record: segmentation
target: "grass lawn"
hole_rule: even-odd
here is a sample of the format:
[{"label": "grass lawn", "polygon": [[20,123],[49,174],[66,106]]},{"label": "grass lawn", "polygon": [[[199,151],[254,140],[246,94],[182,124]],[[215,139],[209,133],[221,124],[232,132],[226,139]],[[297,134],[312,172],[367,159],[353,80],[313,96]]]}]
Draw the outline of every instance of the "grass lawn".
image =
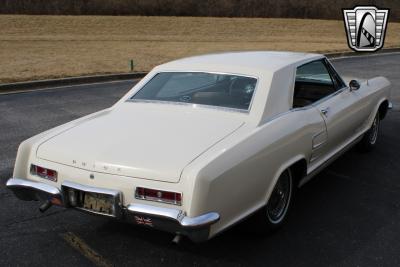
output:
[{"label": "grass lawn", "polygon": [[[147,71],[156,65],[170,60],[187,56],[212,52],[240,50],[277,50],[330,52],[337,51],[350,51],[347,44],[343,22],[328,20],[278,19],[258,18],[215,18],[181,17],[145,17],[135,16],[125,17],[103,16],[48,16],[0,15],[0,83],[91,74],[130,72],[129,60],[134,59],[136,71]],[[400,46],[400,23],[389,23],[385,47]]]}]

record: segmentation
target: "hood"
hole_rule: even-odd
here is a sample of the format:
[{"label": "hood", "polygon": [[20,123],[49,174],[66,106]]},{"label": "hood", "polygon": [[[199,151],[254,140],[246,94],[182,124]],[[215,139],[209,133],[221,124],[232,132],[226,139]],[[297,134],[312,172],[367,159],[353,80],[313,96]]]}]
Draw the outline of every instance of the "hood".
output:
[{"label": "hood", "polygon": [[196,108],[186,106],[145,103],[126,102],[117,106],[113,111],[87,121],[51,138],[44,142],[38,147],[37,156],[42,159],[91,171],[131,177],[171,182],[178,182],[183,168],[206,150],[240,127],[243,123],[243,115],[232,112],[224,112],[212,109]]}]

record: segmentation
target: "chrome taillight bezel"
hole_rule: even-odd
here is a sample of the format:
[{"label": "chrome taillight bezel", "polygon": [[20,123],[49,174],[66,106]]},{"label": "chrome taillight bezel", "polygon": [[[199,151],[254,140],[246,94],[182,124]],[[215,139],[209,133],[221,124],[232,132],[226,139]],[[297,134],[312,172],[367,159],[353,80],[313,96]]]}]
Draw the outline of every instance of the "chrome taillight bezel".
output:
[{"label": "chrome taillight bezel", "polygon": [[[135,192],[135,198],[141,200],[151,201],[181,206],[182,204],[182,200],[183,196],[181,192],[169,191],[150,188],[140,187],[136,187]],[[162,196],[166,194],[173,194],[175,198],[166,198]],[[153,195],[149,195],[150,191]],[[155,192],[156,196],[152,196],[154,195]]]},{"label": "chrome taillight bezel", "polygon": [[[31,164],[30,169],[30,174],[44,179],[49,180],[53,182],[57,182],[58,178],[58,172],[54,170],[43,167],[37,165]],[[49,174],[52,173],[52,175]]]}]

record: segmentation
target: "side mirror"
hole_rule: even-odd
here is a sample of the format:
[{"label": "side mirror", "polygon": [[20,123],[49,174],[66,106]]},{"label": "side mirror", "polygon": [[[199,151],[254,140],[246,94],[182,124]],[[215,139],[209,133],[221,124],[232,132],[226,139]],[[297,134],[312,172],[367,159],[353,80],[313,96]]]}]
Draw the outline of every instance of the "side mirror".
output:
[{"label": "side mirror", "polygon": [[351,80],[349,84],[350,90],[353,91],[358,90],[360,87],[360,83],[356,80]]}]

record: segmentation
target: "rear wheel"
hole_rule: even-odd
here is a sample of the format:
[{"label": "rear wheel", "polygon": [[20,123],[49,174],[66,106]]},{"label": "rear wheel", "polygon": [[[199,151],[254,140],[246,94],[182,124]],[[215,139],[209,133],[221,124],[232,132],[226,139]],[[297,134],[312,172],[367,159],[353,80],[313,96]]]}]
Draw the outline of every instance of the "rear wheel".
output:
[{"label": "rear wheel", "polygon": [[358,145],[359,150],[363,152],[368,152],[372,150],[376,145],[379,136],[380,122],[380,114],[378,110],[371,127],[364,135],[362,139]]},{"label": "rear wheel", "polygon": [[283,225],[286,220],[294,195],[294,186],[292,174],[289,168],[283,172],[276,183],[266,206],[256,214],[255,221],[257,224],[257,232],[269,232],[278,228]]}]

